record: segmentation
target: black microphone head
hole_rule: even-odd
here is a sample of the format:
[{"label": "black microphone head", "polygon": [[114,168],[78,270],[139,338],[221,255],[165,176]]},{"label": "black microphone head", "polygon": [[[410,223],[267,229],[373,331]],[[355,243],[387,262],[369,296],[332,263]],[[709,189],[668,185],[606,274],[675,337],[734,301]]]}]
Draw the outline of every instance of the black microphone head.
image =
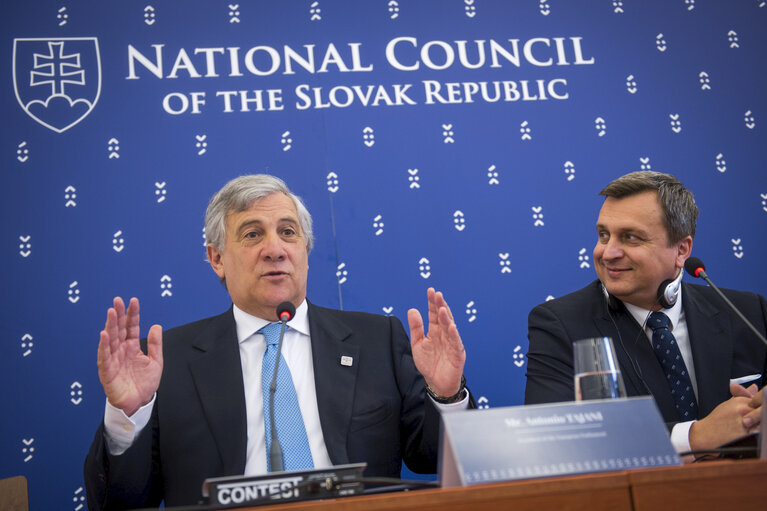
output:
[{"label": "black microphone head", "polygon": [[286,301],[279,304],[276,309],[278,318],[282,321],[289,321],[295,315],[296,309],[294,305],[290,301]]},{"label": "black microphone head", "polygon": [[691,275],[696,278],[701,276],[701,271],[705,272],[705,266],[699,258],[695,257],[689,257],[685,262],[684,267],[687,272]]}]

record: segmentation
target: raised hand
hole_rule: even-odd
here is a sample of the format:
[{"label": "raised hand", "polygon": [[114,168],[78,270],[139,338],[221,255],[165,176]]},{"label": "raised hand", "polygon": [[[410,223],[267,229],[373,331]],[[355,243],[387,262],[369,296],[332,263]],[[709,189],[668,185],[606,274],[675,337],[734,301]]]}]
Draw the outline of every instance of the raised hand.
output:
[{"label": "raised hand", "polygon": [[422,317],[417,309],[409,309],[408,314],[408,321],[410,329],[411,347],[415,364],[431,390],[440,397],[449,397],[455,395],[460,389],[462,376],[466,358],[466,353],[449,307],[441,292],[437,292],[430,287],[427,291],[428,309],[428,333],[425,332]]},{"label": "raised hand", "polygon": [[131,298],[127,311],[121,297],[116,297],[112,308],[108,308],[105,328],[100,333],[97,362],[99,377],[109,403],[122,410],[127,416],[131,416],[142,406],[149,402],[158,388],[163,366],[162,343],[162,327],[156,324],[151,327],[147,338],[148,344],[147,356],[141,351],[139,343],[139,303],[137,298]]}]

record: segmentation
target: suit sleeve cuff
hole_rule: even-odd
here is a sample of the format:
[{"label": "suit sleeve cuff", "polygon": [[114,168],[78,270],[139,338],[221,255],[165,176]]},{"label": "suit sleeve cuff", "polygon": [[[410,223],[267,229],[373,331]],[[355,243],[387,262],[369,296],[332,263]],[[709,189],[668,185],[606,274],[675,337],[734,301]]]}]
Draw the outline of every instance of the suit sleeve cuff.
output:
[{"label": "suit sleeve cuff", "polygon": [[121,455],[132,445],[134,440],[149,422],[156,396],[156,393],[150,402],[142,407],[129,418],[121,409],[114,407],[107,399],[106,402],[104,420],[104,435],[110,455]]}]

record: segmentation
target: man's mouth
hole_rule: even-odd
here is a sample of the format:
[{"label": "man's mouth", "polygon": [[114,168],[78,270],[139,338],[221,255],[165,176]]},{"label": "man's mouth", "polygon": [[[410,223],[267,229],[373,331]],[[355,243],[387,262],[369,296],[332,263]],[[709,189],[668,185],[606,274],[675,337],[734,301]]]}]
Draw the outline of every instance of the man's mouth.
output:
[{"label": "man's mouth", "polygon": [[274,277],[287,276],[288,274],[287,272],[279,271],[270,271],[263,274],[261,275],[264,277]]}]

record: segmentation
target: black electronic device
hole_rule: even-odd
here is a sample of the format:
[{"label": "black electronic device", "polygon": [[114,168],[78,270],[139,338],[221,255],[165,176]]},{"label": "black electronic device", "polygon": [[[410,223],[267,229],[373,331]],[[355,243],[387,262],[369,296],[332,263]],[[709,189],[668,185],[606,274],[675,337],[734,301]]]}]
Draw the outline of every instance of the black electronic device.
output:
[{"label": "black electronic device", "polygon": [[316,469],[276,472],[252,476],[231,476],[206,479],[203,484],[202,493],[207,505],[225,508],[245,506],[251,506],[318,499],[335,498],[360,494],[364,491],[362,474],[367,465],[366,463],[357,463]]}]

